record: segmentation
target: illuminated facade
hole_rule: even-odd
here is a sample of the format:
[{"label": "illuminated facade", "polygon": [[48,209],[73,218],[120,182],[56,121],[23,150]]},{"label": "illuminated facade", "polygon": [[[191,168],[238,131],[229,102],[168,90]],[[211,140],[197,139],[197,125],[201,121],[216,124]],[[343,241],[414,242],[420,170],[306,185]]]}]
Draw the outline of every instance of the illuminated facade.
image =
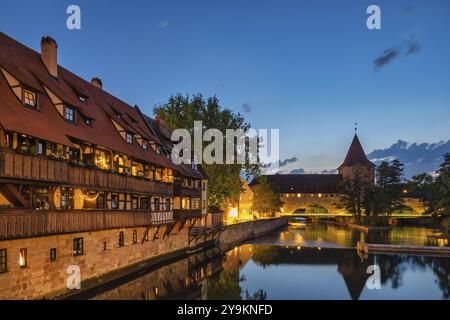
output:
[{"label": "illuminated facade", "polygon": [[[367,158],[356,133],[353,140],[342,164],[339,166],[337,174],[299,174],[277,175],[268,175],[267,178],[269,182],[278,188],[283,205],[282,210],[282,214],[302,214],[325,215],[331,214],[346,215],[345,209],[338,208],[339,196],[339,186],[342,181],[354,179],[355,175],[363,179],[375,184],[375,165]],[[421,199],[405,194],[405,205],[411,208],[415,214],[420,214],[424,212],[425,208]]]},{"label": "illuminated facade", "polygon": [[[41,53],[35,52],[0,32],[0,297],[32,297],[41,296],[50,291],[64,288],[65,267],[71,264],[89,266],[83,270],[85,279],[149,258],[188,247],[188,227],[207,223],[208,177],[199,165],[174,165],[170,159],[171,144],[170,137],[171,131],[159,120],[154,120],[143,114],[137,106],[131,106],[105,91],[99,77],[88,82],[57,64],[58,48],[55,40],[44,36],[41,41]],[[31,278],[37,283],[23,282],[23,292],[10,290],[14,283],[18,289],[23,280]],[[43,275],[39,270],[48,270]]]}]

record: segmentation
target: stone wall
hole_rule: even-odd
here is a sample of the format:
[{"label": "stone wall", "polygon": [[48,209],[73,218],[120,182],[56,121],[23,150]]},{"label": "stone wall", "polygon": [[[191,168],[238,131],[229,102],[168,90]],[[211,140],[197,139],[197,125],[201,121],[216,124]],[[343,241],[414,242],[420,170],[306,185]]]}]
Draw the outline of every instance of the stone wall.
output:
[{"label": "stone wall", "polygon": [[[152,240],[157,228],[150,228],[148,235],[148,239],[144,241],[145,228],[129,228],[59,235],[0,241],[0,249],[7,249],[8,271],[0,274],[0,300],[9,299],[29,299],[50,298],[67,293],[67,280],[70,275],[66,272],[69,266],[74,265],[80,267],[81,281],[92,280],[102,275],[128,267],[134,264],[166,254],[199,245],[201,241],[188,244],[188,229],[184,228],[179,232],[176,225],[174,233],[164,239],[165,226],[158,231],[158,239]],[[287,225],[288,217],[279,218],[250,221],[227,226],[220,236],[221,245],[228,247],[251,238],[269,233]],[[73,239],[83,237],[84,253],[78,256],[73,255]],[[19,264],[19,255],[22,248],[27,248],[27,266],[21,268]],[[125,240],[124,246],[119,246],[119,232],[124,232]],[[52,248],[56,248],[56,261],[50,261],[50,252]],[[137,243],[133,243],[133,231],[137,230]]]},{"label": "stone wall", "polygon": [[[45,298],[58,292],[62,293],[66,291],[66,283],[69,276],[66,269],[72,264],[80,267],[82,281],[110,272],[153,257],[188,247],[187,227],[163,239],[165,227],[159,230],[159,239],[152,240],[156,228],[150,229],[147,241],[142,242],[145,232],[145,228],[135,228],[110,230],[21,239],[0,241],[0,249],[7,249],[8,271],[0,274],[0,299],[22,299]],[[84,243],[84,254],[79,256],[73,256],[73,238],[83,237]],[[27,248],[27,266],[22,269],[19,265],[19,253],[22,248]],[[120,231],[124,232],[125,238],[125,245],[120,248],[118,240]],[[56,248],[57,256],[56,261],[50,261],[50,252],[51,248]],[[137,231],[138,239],[137,243],[133,244],[133,230]],[[190,245],[195,246],[196,242]],[[106,251],[104,247],[106,241]]]},{"label": "stone wall", "polygon": [[225,229],[221,234],[219,240],[221,246],[230,246],[252,238],[264,235],[274,231],[280,228],[287,226],[288,222],[288,217],[281,217],[279,218],[267,219],[250,221],[228,225],[227,225]]},{"label": "stone wall", "polygon": [[345,210],[336,207],[339,201],[339,198],[337,194],[320,194],[303,194],[299,197],[295,194],[290,194],[289,197],[282,197],[283,205],[283,213],[288,214],[292,214],[298,209],[304,209],[308,213],[311,205],[317,205],[326,208],[330,214],[344,214]]}]

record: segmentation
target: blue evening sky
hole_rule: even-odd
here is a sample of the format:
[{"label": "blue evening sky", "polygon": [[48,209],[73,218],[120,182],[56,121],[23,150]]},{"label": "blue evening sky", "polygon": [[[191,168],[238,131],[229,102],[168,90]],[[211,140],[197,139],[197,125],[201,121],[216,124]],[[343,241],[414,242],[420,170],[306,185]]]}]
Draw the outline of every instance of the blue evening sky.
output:
[{"label": "blue evening sky", "polygon": [[[282,158],[297,156],[306,170],[334,169],[343,158],[352,138],[354,121],[359,122],[359,134],[366,151],[386,147],[400,139],[412,142],[433,142],[450,139],[450,0],[410,0],[380,1],[351,0],[241,1],[234,0],[124,1],[64,1],[12,1],[0,0],[0,30],[39,52],[40,37],[48,34],[57,40],[59,47],[59,63],[87,80],[95,76],[101,77],[106,90],[133,105],[137,104],[145,113],[152,114],[153,106],[166,100],[173,93],[199,93],[218,96],[222,104],[244,114],[254,128],[280,128]],[[82,15],[82,30],[66,30],[66,7],[71,4],[80,5]],[[371,4],[380,5],[382,12],[382,30],[368,30],[366,26],[366,8]],[[397,57],[376,71],[373,62],[391,47],[397,51]],[[243,104],[251,105],[251,112],[244,113]],[[405,54],[412,47],[413,54]]]}]

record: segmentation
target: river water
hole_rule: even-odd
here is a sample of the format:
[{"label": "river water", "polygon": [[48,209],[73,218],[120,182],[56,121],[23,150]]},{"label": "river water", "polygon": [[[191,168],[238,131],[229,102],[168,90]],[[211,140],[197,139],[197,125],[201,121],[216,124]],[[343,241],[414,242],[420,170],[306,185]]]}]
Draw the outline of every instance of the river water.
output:
[{"label": "river water", "polygon": [[[130,275],[113,283],[84,293],[75,298],[82,299],[307,299],[450,299],[450,258],[416,255],[390,254],[372,254],[364,256],[356,252],[355,245],[360,238],[372,243],[428,245],[427,235],[435,230],[413,227],[397,227],[390,231],[368,235],[361,232],[319,223],[308,223],[304,225],[292,225],[280,231],[241,245],[224,252],[217,248],[201,252],[169,264]],[[367,271],[368,267],[374,265],[377,278]]]}]

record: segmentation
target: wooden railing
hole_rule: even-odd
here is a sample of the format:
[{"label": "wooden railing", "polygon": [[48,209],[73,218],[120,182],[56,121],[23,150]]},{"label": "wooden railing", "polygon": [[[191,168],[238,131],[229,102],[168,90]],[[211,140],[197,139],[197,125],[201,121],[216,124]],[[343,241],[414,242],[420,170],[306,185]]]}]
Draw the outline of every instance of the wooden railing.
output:
[{"label": "wooden railing", "polygon": [[153,212],[137,210],[129,211],[96,210],[46,211],[39,211],[16,210],[8,210],[0,211],[0,240],[68,233],[94,231],[110,229],[146,226],[157,226],[174,222],[173,212],[169,211],[165,212]]},{"label": "wooden railing", "polygon": [[177,196],[182,196],[197,197],[201,197],[201,189],[197,188],[190,188],[184,187],[180,185],[175,184],[174,187],[174,195]]},{"label": "wooden railing", "polygon": [[192,218],[201,218],[202,216],[202,209],[174,209],[173,211],[174,215],[174,219],[178,220]]},{"label": "wooden railing", "polygon": [[173,184],[152,181],[144,178],[140,178],[107,171],[95,168],[88,168],[72,164],[66,161],[51,159],[46,157],[17,153],[7,149],[0,149],[0,178],[8,178],[62,184],[73,186],[77,186],[101,190],[144,193],[148,194],[173,195]]}]

